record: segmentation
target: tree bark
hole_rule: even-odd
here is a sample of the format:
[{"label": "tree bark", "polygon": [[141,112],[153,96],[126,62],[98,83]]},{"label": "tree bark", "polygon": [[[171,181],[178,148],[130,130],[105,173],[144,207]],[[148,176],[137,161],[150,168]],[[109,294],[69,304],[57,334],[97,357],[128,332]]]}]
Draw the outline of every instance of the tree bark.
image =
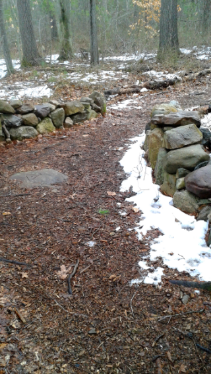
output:
[{"label": "tree bark", "polygon": [[161,5],[160,28],[160,35],[159,48],[157,58],[161,61],[167,58],[173,58],[174,59],[178,57],[179,53],[178,27],[177,26],[177,0],[161,0]]},{"label": "tree bark", "polygon": [[20,32],[22,44],[22,51],[23,55],[22,60],[22,66],[35,66],[40,64],[42,60],[37,48],[34,32],[33,26],[32,19],[30,4],[29,0],[17,0],[17,6]]},{"label": "tree bark", "polygon": [[7,69],[7,74],[9,75],[15,72],[14,71],[14,70],[10,53],[7,37],[5,28],[3,12],[3,5],[2,0],[0,0],[0,32],[1,40],[3,47],[3,51]]},{"label": "tree bark", "polygon": [[210,0],[201,0],[202,2],[202,31],[203,37],[206,37],[208,34],[209,26],[210,22],[211,8]]},{"label": "tree bark", "polygon": [[70,4],[69,0],[59,0],[60,6],[60,22],[61,38],[60,53],[58,59],[62,61],[67,60],[73,57],[73,53],[71,41],[70,30],[70,20],[69,22],[70,16]]},{"label": "tree bark", "polygon": [[91,46],[91,51],[90,49],[91,57],[91,63],[92,65],[96,65],[99,64],[99,57],[98,46],[97,35],[96,16],[96,1],[94,0],[90,0],[90,28]]}]

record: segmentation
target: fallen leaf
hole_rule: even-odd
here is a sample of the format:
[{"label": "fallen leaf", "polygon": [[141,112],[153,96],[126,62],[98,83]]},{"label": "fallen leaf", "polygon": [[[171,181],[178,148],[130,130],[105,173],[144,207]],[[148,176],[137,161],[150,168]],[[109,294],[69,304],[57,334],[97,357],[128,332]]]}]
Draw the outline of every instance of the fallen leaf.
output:
[{"label": "fallen leaf", "polygon": [[57,272],[58,277],[63,280],[67,278],[67,276],[70,271],[72,267],[71,265],[69,268],[65,268],[67,267],[65,265],[61,265],[60,267],[60,271]]},{"label": "fallen leaf", "polygon": [[4,217],[5,216],[10,215],[12,214],[9,212],[3,212]]},{"label": "fallen leaf", "polygon": [[170,362],[174,362],[173,361],[171,357],[171,354],[168,350],[167,352],[167,356]]},{"label": "fallen leaf", "polygon": [[22,276],[22,278],[28,278],[28,274],[25,272],[23,272],[19,274],[23,275]]},{"label": "fallen leaf", "polygon": [[138,211],[140,210],[136,207],[132,207],[132,210],[136,213],[140,212]]},{"label": "fallen leaf", "polygon": [[1,343],[0,346],[0,350],[6,347],[8,345],[5,343]]},{"label": "fallen leaf", "polygon": [[107,191],[107,194],[110,196],[115,196],[116,194],[116,193],[111,191]]},{"label": "fallen leaf", "polygon": [[186,368],[183,363],[180,367],[179,372],[179,374],[182,373],[186,373]]}]

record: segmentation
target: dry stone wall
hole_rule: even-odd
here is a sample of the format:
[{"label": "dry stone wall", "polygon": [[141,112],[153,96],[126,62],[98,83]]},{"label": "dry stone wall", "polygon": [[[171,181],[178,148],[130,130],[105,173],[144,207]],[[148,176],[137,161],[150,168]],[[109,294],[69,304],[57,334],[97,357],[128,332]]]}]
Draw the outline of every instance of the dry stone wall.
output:
[{"label": "dry stone wall", "polygon": [[177,102],[173,101],[168,104],[157,105],[152,109],[150,122],[146,125],[146,136],[144,146],[150,166],[154,169],[155,182],[160,185],[160,191],[164,194],[173,197],[173,205],[186,213],[193,214],[199,219],[207,220],[211,218],[211,163],[210,159],[211,137],[211,133],[206,129],[201,129],[201,120],[198,112],[194,111],[184,111]]},{"label": "dry stone wall", "polygon": [[10,142],[12,140],[21,140],[35,137],[41,134],[51,133],[57,129],[69,128],[75,124],[97,117],[100,112],[104,116],[106,112],[106,101],[103,95],[96,91],[88,97],[83,97],[78,101],[71,101],[64,103],[60,103],[55,100],[51,100],[47,103],[39,104],[34,106],[30,104],[26,104],[19,100],[11,100],[8,102],[0,100],[0,141]]}]

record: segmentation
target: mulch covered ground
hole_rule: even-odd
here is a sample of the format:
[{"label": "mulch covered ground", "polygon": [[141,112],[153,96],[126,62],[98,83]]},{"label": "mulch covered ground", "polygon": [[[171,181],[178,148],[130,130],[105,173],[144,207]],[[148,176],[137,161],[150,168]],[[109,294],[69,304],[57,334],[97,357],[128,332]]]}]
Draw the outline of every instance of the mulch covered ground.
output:
[{"label": "mulch covered ground", "polygon": [[[170,285],[168,281],[178,273],[167,268],[160,288],[150,285],[129,286],[131,280],[140,277],[138,262],[141,256],[149,251],[148,239],[158,235],[157,229],[150,232],[143,241],[138,241],[134,227],[140,217],[125,200],[132,192],[120,193],[120,186],[126,175],[119,163],[129,143],[129,139],[141,133],[149,119],[150,108],[156,103],[176,99],[184,106],[185,98],[180,92],[191,88],[181,86],[153,96],[146,95],[142,110],[126,110],[108,115],[53,135],[0,148],[0,193],[1,197],[0,224],[0,258],[28,264],[28,266],[0,261],[0,373],[79,373],[138,373],[211,373],[210,355],[211,351],[211,305],[210,294],[203,292],[198,296],[193,290]],[[52,168],[69,176],[68,183],[48,188],[21,189],[19,185],[9,181],[9,177],[16,172],[34,170],[44,168]],[[68,292],[68,279],[61,279],[60,270],[62,265],[72,274],[75,264],[79,264],[71,281],[72,296]],[[190,300],[184,305],[181,299],[186,294]],[[187,274],[180,274],[180,279],[190,279]],[[123,210],[127,212],[123,217],[119,212]],[[90,241],[95,242],[93,247],[88,246]],[[187,104],[197,104],[191,99]]]}]

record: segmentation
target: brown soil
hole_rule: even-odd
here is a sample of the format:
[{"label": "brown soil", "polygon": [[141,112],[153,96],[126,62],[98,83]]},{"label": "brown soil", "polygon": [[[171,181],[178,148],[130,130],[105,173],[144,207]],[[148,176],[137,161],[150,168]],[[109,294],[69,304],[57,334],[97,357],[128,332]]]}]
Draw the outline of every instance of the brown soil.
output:
[{"label": "brown soil", "polygon": [[[141,133],[148,121],[151,107],[156,103],[176,99],[185,107],[199,104],[199,96],[189,95],[188,92],[205,89],[205,82],[198,83],[182,84],[165,91],[146,93],[142,103],[143,110],[131,110],[117,111],[69,130],[35,140],[17,143],[1,148],[0,159],[1,164],[0,183],[1,206],[0,217],[0,257],[11,260],[26,263],[31,267],[0,261],[0,288],[0,373],[79,373],[122,373],[127,374],[168,373],[211,373],[210,355],[211,351],[211,305],[210,294],[203,292],[197,296],[193,290],[171,285],[168,280],[176,277],[190,279],[189,274],[181,274],[166,267],[162,285],[158,288],[151,285],[130,286],[130,280],[141,277],[138,262],[149,250],[148,240],[159,235],[157,230],[151,231],[143,241],[138,241],[134,228],[140,216],[125,199],[133,192],[120,193],[120,186],[125,175],[119,163],[131,138]],[[52,188],[35,188],[31,190],[23,190],[16,184],[9,181],[9,177],[16,172],[33,170],[42,168],[52,168],[67,175],[69,179],[66,184]],[[78,261],[79,265],[71,281],[72,295],[68,294],[67,279],[61,280],[58,273],[62,264],[69,267]],[[201,104],[205,104],[210,96],[210,88],[204,97],[200,96]],[[190,300],[184,305],[181,300],[185,293]],[[123,209],[128,213],[123,217],[118,213]],[[89,247],[88,241],[95,241],[94,247]],[[121,208],[116,204],[121,202]],[[115,230],[120,225],[120,231]],[[159,265],[159,259],[154,267]]]}]

